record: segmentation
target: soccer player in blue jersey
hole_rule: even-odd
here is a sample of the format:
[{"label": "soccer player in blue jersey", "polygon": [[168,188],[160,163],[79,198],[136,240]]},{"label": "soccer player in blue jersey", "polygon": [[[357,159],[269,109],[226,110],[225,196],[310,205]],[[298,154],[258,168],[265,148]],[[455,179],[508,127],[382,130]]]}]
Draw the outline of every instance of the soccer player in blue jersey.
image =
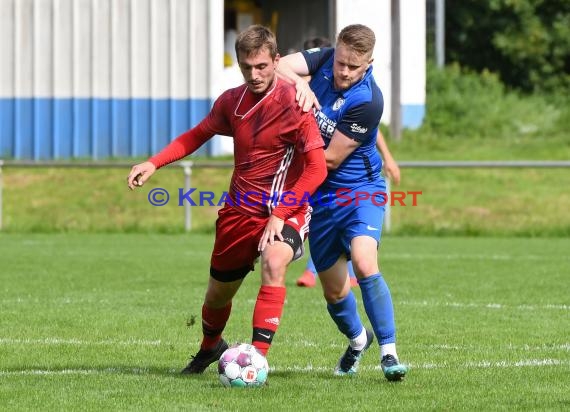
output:
[{"label": "soccer player in blue jersey", "polygon": [[[379,129],[376,141],[376,146],[381,156],[384,176],[388,177],[394,184],[399,185],[401,176],[399,166],[393,157],[380,130]],[[296,281],[297,286],[304,287],[312,287],[316,286],[316,278],[318,275],[313,260],[309,254],[307,263],[304,271],[300,277]],[[357,279],[351,261],[347,261],[347,266],[351,287],[358,287]]]},{"label": "soccer player in blue jersey", "polygon": [[[328,177],[313,197],[313,210],[309,238],[311,253],[320,278],[329,313],[342,333],[349,339],[349,346],[335,367],[335,375],[351,375],[356,373],[362,354],[372,343],[375,335],[379,341],[381,354],[380,363],[385,376],[390,381],[400,381],[407,373],[407,367],[399,362],[396,350],[396,334],[393,306],[390,291],[379,269],[377,253],[383,222],[386,186],[381,173],[382,161],[375,147],[377,132],[383,109],[383,96],[372,75],[372,55],[375,43],[375,33],[365,25],[355,24],[346,27],[339,33],[335,48],[316,48],[292,54],[281,59],[279,74],[296,83],[298,104],[308,111],[314,104],[316,109],[315,116],[325,143]],[[365,329],[358,314],[356,301],[347,276],[347,262],[351,258],[358,280],[366,313],[372,325],[374,333]],[[311,75],[310,84],[300,77]]]}]

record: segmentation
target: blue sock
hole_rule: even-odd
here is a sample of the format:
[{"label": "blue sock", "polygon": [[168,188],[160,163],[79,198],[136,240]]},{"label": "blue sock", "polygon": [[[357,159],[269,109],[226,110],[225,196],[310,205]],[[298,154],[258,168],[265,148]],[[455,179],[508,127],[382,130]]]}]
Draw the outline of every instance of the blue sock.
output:
[{"label": "blue sock", "polygon": [[317,275],[317,271],[315,267],[314,263],[311,256],[309,256],[306,267],[306,270],[309,270],[314,273],[313,274]]},{"label": "blue sock", "polygon": [[355,339],[362,331],[363,326],[357,310],[357,306],[356,299],[351,290],[346,297],[338,302],[333,304],[327,304],[327,308],[332,318],[341,332],[350,339]]},{"label": "blue sock", "polygon": [[389,288],[385,281],[380,273],[378,273],[366,278],[360,279],[359,284],[361,290],[364,307],[380,345],[395,342],[395,325],[393,305]]},{"label": "blue sock", "polygon": [[352,278],[356,278],[353,267],[352,262],[350,259],[347,263],[348,272],[350,277]]}]

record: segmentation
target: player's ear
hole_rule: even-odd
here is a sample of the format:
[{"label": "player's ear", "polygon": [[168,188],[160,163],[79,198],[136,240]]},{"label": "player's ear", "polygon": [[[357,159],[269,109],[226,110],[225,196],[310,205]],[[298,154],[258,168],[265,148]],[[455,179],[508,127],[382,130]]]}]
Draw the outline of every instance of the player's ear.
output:
[{"label": "player's ear", "polygon": [[281,54],[277,53],[274,59],[274,64],[277,65],[279,61],[281,56],[279,55]]},{"label": "player's ear", "polygon": [[374,58],[371,57],[368,62],[368,65],[367,70],[369,66],[373,63],[374,59]]}]

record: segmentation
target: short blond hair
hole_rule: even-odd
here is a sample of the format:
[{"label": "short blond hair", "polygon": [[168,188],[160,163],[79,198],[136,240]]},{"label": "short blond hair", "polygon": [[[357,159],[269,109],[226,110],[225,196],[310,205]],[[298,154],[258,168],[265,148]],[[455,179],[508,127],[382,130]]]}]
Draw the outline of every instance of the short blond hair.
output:
[{"label": "short blond hair", "polygon": [[271,30],[264,26],[260,25],[252,25],[238,34],[235,43],[235,52],[239,60],[239,54],[241,52],[248,56],[256,53],[265,48],[269,51],[270,55],[274,60],[278,53],[276,37]]},{"label": "short blond hair", "polygon": [[373,52],[375,44],[375,33],[368,27],[361,24],[352,24],[342,29],[337,38],[337,45],[341,43],[359,54],[363,55],[367,54],[371,56]]}]

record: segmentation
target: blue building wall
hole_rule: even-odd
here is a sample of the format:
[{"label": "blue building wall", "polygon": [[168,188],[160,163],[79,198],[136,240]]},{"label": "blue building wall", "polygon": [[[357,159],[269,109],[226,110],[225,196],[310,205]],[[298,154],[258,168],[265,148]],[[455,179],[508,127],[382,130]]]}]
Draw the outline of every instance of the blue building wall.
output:
[{"label": "blue building wall", "polygon": [[[42,160],[47,159],[87,158],[98,159],[113,157],[144,157],[155,153],[181,133],[196,125],[200,120],[206,116],[210,108],[210,99],[90,99],[83,98],[71,99],[48,98],[0,98],[0,157],[6,158]],[[208,154],[209,149],[206,144],[196,154]]]}]

